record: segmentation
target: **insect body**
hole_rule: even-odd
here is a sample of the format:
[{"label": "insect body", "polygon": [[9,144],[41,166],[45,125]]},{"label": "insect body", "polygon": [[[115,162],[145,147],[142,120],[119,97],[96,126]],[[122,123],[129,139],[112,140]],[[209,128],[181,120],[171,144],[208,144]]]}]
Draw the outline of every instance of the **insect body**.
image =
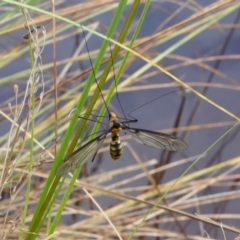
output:
[{"label": "insect body", "polygon": [[110,116],[110,123],[109,125],[112,136],[112,140],[110,144],[110,154],[113,160],[117,160],[121,157],[123,152],[123,148],[119,138],[119,134],[122,129],[122,125],[117,118],[115,114],[116,113],[111,113]]},{"label": "insect body", "polygon": [[60,176],[64,175],[69,172],[74,170],[78,167],[82,166],[84,163],[90,159],[94,159],[95,156],[103,144],[104,140],[110,132],[112,136],[112,140],[110,144],[110,153],[111,157],[115,160],[119,159],[122,155],[123,150],[121,143],[119,139],[119,133],[123,130],[128,130],[134,139],[142,144],[159,149],[173,151],[180,151],[186,149],[187,145],[184,141],[179,138],[166,134],[158,132],[151,131],[143,129],[132,128],[127,125],[127,123],[132,122],[137,122],[133,120],[122,122],[119,121],[114,113],[110,113],[109,120],[110,120],[109,129],[104,132],[92,140],[83,145],[78,149],[71,154],[67,156],[59,166],[57,170],[56,174]]}]

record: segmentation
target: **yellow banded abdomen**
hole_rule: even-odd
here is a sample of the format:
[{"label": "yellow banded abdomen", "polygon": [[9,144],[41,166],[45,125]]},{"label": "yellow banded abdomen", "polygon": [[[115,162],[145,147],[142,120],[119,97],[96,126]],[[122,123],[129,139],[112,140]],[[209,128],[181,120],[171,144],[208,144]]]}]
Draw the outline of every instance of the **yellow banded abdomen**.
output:
[{"label": "yellow banded abdomen", "polygon": [[112,133],[112,140],[110,144],[110,154],[113,160],[117,160],[121,157],[123,152],[123,148],[118,135],[113,135]]}]

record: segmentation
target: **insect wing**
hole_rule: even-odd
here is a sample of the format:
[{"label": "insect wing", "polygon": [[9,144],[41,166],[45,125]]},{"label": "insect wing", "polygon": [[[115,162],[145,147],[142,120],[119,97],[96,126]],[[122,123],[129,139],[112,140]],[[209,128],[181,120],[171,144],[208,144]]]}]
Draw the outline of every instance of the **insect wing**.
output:
[{"label": "insect wing", "polygon": [[183,150],[187,148],[187,144],[182,140],[179,138],[166,134],[158,132],[155,132],[147,130],[142,129],[130,128],[126,127],[126,128],[131,134],[134,139],[139,142],[145,145],[159,149],[167,150],[172,151],[179,151]]},{"label": "insect wing", "polygon": [[64,159],[63,161],[59,166],[55,175],[62,176],[70,172],[83,165],[88,160],[93,158],[101,147],[108,132],[104,132],[104,133],[100,135],[94,139],[88,142],[75,151]]}]

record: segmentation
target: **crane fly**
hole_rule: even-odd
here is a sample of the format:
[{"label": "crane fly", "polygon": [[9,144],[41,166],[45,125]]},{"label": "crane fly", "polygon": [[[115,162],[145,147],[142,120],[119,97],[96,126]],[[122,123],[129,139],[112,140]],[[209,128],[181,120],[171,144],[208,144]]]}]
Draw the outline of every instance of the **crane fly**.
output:
[{"label": "crane fly", "polygon": [[[95,82],[101,94],[104,103],[109,114],[109,128],[92,140],[84,144],[76,150],[71,154],[65,157],[59,166],[55,175],[62,176],[80,167],[90,159],[94,160],[97,153],[102,146],[107,135],[111,132],[110,153],[113,160],[117,160],[121,157],[123,152],[123,148],[119,138],[119,133],[123,130],[128,130],[134,139],[142,144],[155,148],[164,150],[175,151],[180,151],[186,149],[187,145],[182,139],[166,134],[160,132],[156,132],[148,130],[135,128],[130,127],[129,123],[138,121],[136,119],[132,120],[128,120],[120,122],[115,113],[109,111],[96,79],[95,77]],[[82,29],[89,58],[92,67],[92,62],[89,54],[89,50],[85,36],[84,29]],[[123,113],[124,113],[120,102],[118,96],[117,87],[116,89],[116,93],[118,101]],[[93,66],[92,68],[94,77],[96,76]],[[110,60],[113,62],[113,59],[111,54]],[[113,71],[114,69],[114,63],[113,65]]]},{"label": "crane fly", "polygon": [[113,160],[117,160],[121,157],[123,152],[123,148],[119,138],[119,133],[123,130],[129,131],[133,138],[140,143],[145,145],[151,147],[164,150],[175,151],[180,151],[186,149],[187,145],[182,139],[166,134],[143,129],[133,128],[127,124],[131,122],[136,122],[136,120],[130,120],[122,122],[119,121],[115,113],[111,112],[109,115],[109,129],[105,131],[101,134],[92,140],[83,145],[71,154],[67,156],[59,166],[56,173],[58,176],[62,176],[74,170],[82,165],[89,160],[94,158],[100,148],[102,147],[104,140],[110,132],[112,140],[110,143],[110,154]]}]

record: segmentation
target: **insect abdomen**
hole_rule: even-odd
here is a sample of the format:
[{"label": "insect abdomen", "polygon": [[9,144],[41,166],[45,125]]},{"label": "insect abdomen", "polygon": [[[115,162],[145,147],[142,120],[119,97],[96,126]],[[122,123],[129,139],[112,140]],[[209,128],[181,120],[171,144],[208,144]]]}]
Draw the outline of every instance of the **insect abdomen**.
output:
[{"label": "insect abdomen", "polygon": [[123,148],[118,135],[112,135],[112,140],[110,144],[110,154],[113,160],[117,160],[121,157],[123,152]]}]

